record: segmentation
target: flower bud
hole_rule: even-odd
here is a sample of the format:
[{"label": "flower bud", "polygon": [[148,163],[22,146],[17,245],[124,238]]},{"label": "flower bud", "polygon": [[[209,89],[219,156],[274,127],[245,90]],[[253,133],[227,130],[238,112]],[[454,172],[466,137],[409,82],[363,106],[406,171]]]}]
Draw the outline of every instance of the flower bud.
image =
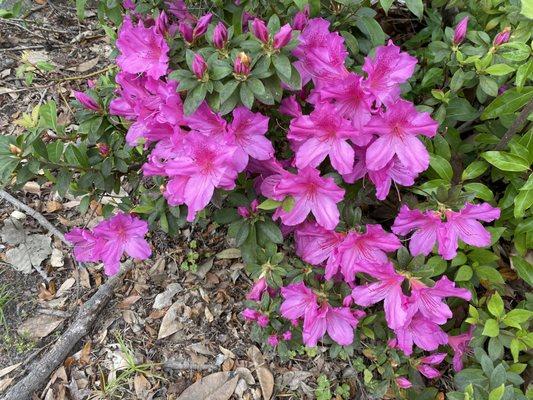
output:
[{"label": "flower bud", "polygon": [[265,290],[267,289],[267,285],[266,278],[262,277],[253,284],[252,288],[248,294],[246,295],[246,299],[249,300],[257,301],[261,300],[262,295]]},{"label": "flower bud", "polygon": [[268,29],[265,24],[261,19],[255,18],[252,24],[252,28],[254,36],[262,42],[264,43],[268,43],[269,38],[269,34]]},{"label": "flower bud", "polygon": [[22,152],[22,148],[21,150],[18,146],[11,144],[9,144],[9,149],[10,153],[16,156],[19,156]]},{"label": "flower bud", "polygon": [[277,336],[278,335],[272,334],[274,335],[270,335],[267,340],[268,344],[273,347],[277,346],[279,344],[279,340]]},{"label": "flower bud", "polygon": [[405,389],[409,388],[413,385],[412,384],[407,378],[403,377],[399,377],[397,378],[396,379],[396,383],[398,386],[399,387]]},{"label": "flower bud", "polygon": [[122,3],[123,7],[128,10],[135,10],[136,7],[134,2],[131,0],[124,0]]},{"label": "flower bud", "polygon": [[237,209],[238,214],[242,217],[244,218],[248,218],[250,217],[250,213],[248,209],[247,208],[243,206],[239,206]]},{"label": "flower bud", "polygon": [[96,84],[96,81],[91,79],[87,80],[87,86],[92,89],[95,88]]},{"label": "flower bud", "polygon": [[100,111],[101,109],[99,105],[95,100],[85,93],[78,91],[73,91],[73,94],[76,99],[79,102],[87,109],[94,111]]},{"label": "flower bud", "polygon": [[101,157],[105,158],[109,156],[110,154],[110,149],[108,145],[104,143],[97,143],[96,146]]},{"label": "flower bud", "polygon": [[167,34],[169,27],[169,20],[167,15],[165,11],[161,11],[161,12],[156,20],[155,25],[155,31],[160,34],[164,36]]},{"label": "flower bud", "polygon": [[249,308],[247,308],[240,314],[242,315],[244,319],[251,321],[255,321],[260,315],[261,314],[257,311]]},{"label": "flower bud", "polygon": [[309,8],[310,7],[306,6],[303,11],[299,11],[294,17],[292,27],[296,30],[302,31],[307,25],[309,17]]},{"label": "flower bud", "polygon": [[493,44],[496,47],[508,42],[510,38],[511,33],[511,29],[510,27],[506,27],[499,33],[498,33],[494,39]]},{"label": "flower bud", "polygon": [[456,25],[454,33],[453,42],[454,45],[458,45],[463,42],[466,35],[469,18],[469,16],[465,17]]},{"label": "flower bud", "polygon": [[207,70],[207,65],[204,59],[201,55],[197,54],[195,54],[192,64],[193,73],[195,74],[198,79],[203,79],[204,75]]},{"label": "flower bud", "polygon": [[179,24],[178,30],[185,41],[189,43],[192,43],[194,39],[193,32],[193,28],[187,23],[183,22]]},{"label": "flower bud", "polygon": [[263,328],[267,327],[270,321],[269,322],[269,317],[266,315],[262,314],[257,318],[257,322],[259,326]]},{"label": "flower bud", "polygon": [[285,331],[282,335],[282,337],[284,341],[288,341],[292,339],[292,332],[289,330]]},{"label": "flower bud", "polygon": [[240,52],[237,56],[234,63],[234,72],[239,75],[245,75],[245,76],[249,75],[250,71],[251,71],[250,66],[251,60],[249,56],[245,53],[244,52]]},{"label": "flower bud", "polygon": [[273,42],[273,47],[276,49],[280,49],[288,44],[291,39],[292,35],[292,29],[290,25],[288,24],[284,24],[286,25],[282,26],[279,32],[275,34]]},{"label": "flower bud", "polygon": [[216,26],[213,32],[213,44],[215,48],[219,49],[219,50],[224,48],[227,42],[228,38],[228,33],[227,29],[223,23],[219,22]]},{"label": "flower bud", "polygon": [[197,23],[193,31],[193,38],[195,39],[203,35],[207,30],[207,28],[212,18],[213,14],[209,13],[200,18]]},{"label": "flower bud", "polygon": [[251,14],[245,11],[242,16],[242,29],[244,33],[248,32],[248,26],[249,22],[253,20],[255,17]]}]

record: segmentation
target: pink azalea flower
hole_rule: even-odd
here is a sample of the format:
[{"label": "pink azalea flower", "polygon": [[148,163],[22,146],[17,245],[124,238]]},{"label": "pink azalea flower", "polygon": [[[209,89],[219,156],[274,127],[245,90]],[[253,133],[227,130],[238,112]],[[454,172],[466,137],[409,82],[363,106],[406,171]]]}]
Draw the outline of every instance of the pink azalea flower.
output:
[{"label": "pink azalea flower", "polygon": [[74,245],[74,255],[76,260],[80,262],[98,262],[101,258],[101,253],[104,242],[102,240],[94,235],[91,231],[85,229],[75,228],[66,234],[65,233],[65,238]]},{"label": "pink azalea flower", "polygon": [[448,305],[442,300],[446,297],[458,297],[468,301],[471,300],[472,296],[469,290],[455,287],[455,282],[450,281],[445,275],[437,281],[433,287],[429,287],[418,280],[414,279],[410,279],[411,288],[410,307],[417,310],[426,318],[440,325],[446,323],[447,320],[454,316]]},{"label": "pink azalea flower", "polygon": [[168,11],[176,17],[180,21],[190,21],[194,22],[197,18],[189,12],[184,0],[166,0],[165,3],[168,7]]},{"label": "pink azalea flower", "polygon": [[467,28],[469,20],[469,16],[466,16],[457,24],[454,31],[454,35],[452,41],[454,45],[458,45],[462,43],[464,40],[466,36]]},{"label": "pink azalea flower", "polygon": [[209,139],[204,135],[196,131],[192,131],[187,134],[185,143],[186,151],[166,163],[165,171],[172,179],[167,186],[165,194],[170,205],[187,204],[188,208],[187,221],[193,221],[197,212],[203,209],[209,202],[216,188],[230,190],[234,188],[237,173],[233,165],[233,155],[236,149],[215,137]]},{"label": "pink azalea flower", "polygon": [[436,323],[423,317],[419,312],[413,316],[410,322],[394,329],[397,339],[397,347],[403,351],[406,356],[410,356],[413,352],[412,348],[414,343],[423,350],[432,351],[437,349],[441,345],[448,344],[448,336]]},{"label": "pink azalea flower", "polygon": [[312,310],[317,308],[317,296],[311,289],[307,288],[303,282],[289,285],[281,288],[281,295],[284,300],[280,307],[280,312],[283,317],[289,320],[296,320],[310,313]]},{"label": "pink azalea flower", "polygon": [[295,15],[293,21],[292,27],[296,30],[302,31],[307,25],[309,17],[310,12],[309,10],[309,6],[308,4],[304,6],[304,10],[302,11],[298,11]]},{"label": "pink azalea flower", "polygon": [[458,238],[470,245],[478,247],[484,247],[489,245],[491,241],[490,233],[477,220],[489,222],[499,218],[500,210],[485,203],[476,205],[467,203],[463,209],[458,212],[447,210],[445,213],[447,221],[442,221],[439,213],[432,211],[422,212],[418,210],[410,210],[405,204],[401,209],[393,225],[392,229],[396,234],[405,235],[414,230],[415,232],[410,239],[410,250],[413,255],[422,254],[426,255],[430,253],[437,240],[439,253],[446,260],[452,259],[457,255]]},{"label": "pink azalea flower", "polygon": [[145,72],[150,77],[157,79],[167,73],[169,60],[168,54],[169,48],[163,36],[155,31],[155,27],[145,28],[141,20],[136,27],[133,25],[130,17],[126,15],[122,26],[119,31],[116,43],[121,54],[117,58],[117,63],[123,71],[134,74]]},{"label": "pink azalea flower", "polygon": [[365,128],[370,132],[378,134],[379,138],[372,143],[367,149],[366,158],[366,167],[371,170],[379,170],[385,167],[396,155],[403,165],[414,173],[422,172],[429,167],[429,154],[425,146],[416,136],[420,134],[431,138],[437,133],[438,123],[431,118],[429,113],[417,111],[412,103],[404,100],[398,100],[394,103],[389,105],[384,113],[371,119]]},{"label": "pink azalea flower", "polygon": [[218,49],[222,49],[226,46],[228,39],[228,31],[224,24],[220,21],[216,26],[213,32],[213,39],[212,39],[214,47]]},{"label": "pink azalea flower", "polygon": [[379,103],[387,104],[395,100],[399,97],[400,91],[399,84],[406,82],[412,75],[418,60],[405,52],[401,52],[400,48],[389,41],[388,45],[377,47],[374,58],[368,57],[365,58],[365,62],[362,68],[368,75],[364,82],[366,87],[375,97]]},{"label": "pink azalea flower", "polygon": [[342,117],[333,105],[327,104],[321,104],[308,116],[301,116],[292,120],[287,137],[297,143],[296,158],[296,167],[301,168],[308,166],[317,167],[328,155],[333,167],[342,174],[352,172],[354,159],[354,152],[348,140],[364,146],[372,137],[360,135],[353,128],[348,120]]},{"label": "pink azalea flower", "polygon": [[300,117],[302,114],[301,106],[300,105],[297,101],[295,95],[290,95],[292,96],[287,97],[282,100],[279,108],[279,112],[285,115],[287,115],[293,117]]},{"label": "pink azalea flower", "polygon": [[407,299],[402,290],[401,286],[405,277],[397,273],[391,263],[387,263],[381,267],[374,267],[372,271],[367,271],[368,274],[377,279],[377,282],[367,284],[360,286],[355,286],[352,290],[352,297],[354,302],[361,306],[369,306],[377,303],[383,300],[384,304],[385,315],[389,328],[394,329],[400,328],[408,322],[410,315],[406,306]]},{"label": "pink azalea flower", "polygon": [[457,372],[461,371],[463,368],[463,357],[466,353],[473,336],[473,332],[475,328],[472,324],[467,332],[456,336],[448,336],[448,343],[453,351],[453,359],[452,361],[454,370]]},{"label": "pink azalea flower", "polygon": [[262,192],[269,197],[279,200],[291,195],[294,199],[294,205],[291,211],[285,211],[281,207],[277,209],[274,215],[274,219],[280,218],[285,225],[293,226],[302,223],[310,212],[315,216],[318,224],[327,229],[333,230],[339,222],[339,211],[337,205],[343,198],[345,191],[337,186],[332,178],[328,178],[320,177],[319,170],[309,167],[299,170],[297,175],[286,173],[278,175],[273,175],[265,179],[261,187]]},{"label": "pink azalea flower", "polygon": [[268,286],[267,285],[266,278],[262,277],[253,284],[252,288],[248,294],[246,295],[246,299],[256,301],[260,301],[261,299],[262,294],[266,291]]},{"label": "pink azalea flower", "polygon": [[244,317],[243,318],[249,321],[256,321],[261,314],[257,311],[249,308],[247,308],[240,314]]},{"label": "pink azalea flower", "polygon": [[73,94],[76,99],[81,105],[87,109],[94,111],[101,111],[101,108],[97,101],[96,101],[91,97],[85,93],[83,92],[77,91],[73,91]]},{"label": "pink azalea flower", "polygon": [[325,275],[326,279],[331,279],[338,271],[339,267],[344,277],[347,282],[354,282],[356,272],[368,272],[376,266],[387,264],[388,260],[386,252],[391,252],[396,250],[401,247],[400,241],[394,234],[385,232],[381,226],[370,224],[366,226],[366,233],[361,233],[354,231],[350,231],[341,243],[337,246],[335,259],[328,262]]},{"label": "pink azalea flower", "polygon": [[259,326],[263,328],[267,327],[270,321],[268,316],[264,314],[260,314],[257,319],[257,323]]},{"label": "pink azalea flower", "polygon": [[331,339],[340,345],[347,346],[353,343],[354,335],[354,329],[359,321],[350,311],[349,307],[332,307],[327,303],[318,308],[313,308],[305,317],[303,331],[303,340],[306,346],[311,347],[315,347],[319,341],[324,335],[327,332]]},{"label": "pink azalea flower", "polygon": [[435,368],[431,365],[438,365],[443,361],[447,354],[445,353],[436,353],[429,356],[424,357],[419,360],[419,363],[416,368],[423,375],[430,379],[433,379],[438,377],[442,374]]},{"label": "pink azalea flower", "polygon": [[253,19],[252,27],[252,31],[255,37],[259,40],[264,43],[268,43],[269,39],[269,32],[264,21],[258,18]]},{"label": "pink azalea flower", "polygon": [[506,26],[503,30],[496,35],[493,41],[493,46],[497,47],[509,41],[511,33],[511,28]]},{"label": "pink azalea flower", "polygon": [[313,265],[319,265],[331,257],[340,243],[345,239],[345,234],[326,229],[314,222],[305,222],[297,227],[295,232],[296,254],[305,261]]},{"label": "pink azalea flower", "polygon": [[288,330],[283,333],[282,337],[284,341],[290,341],[292,338],[292,334],[290,330]]},{"label": "pink azalea flower", "polygon": [[119,271],[120,265],[120,260],[124,252],[131,257],[143,260],[149,258],[151,254],[151,249],[144,237],[148,231],[148,226],[147,222],[128,214],[119,213],[111,218],[102,222],[94,228],[94,235],[102,239],[103,243],[101,251],[101,258],[104,263],[105,271],[107,275],[114,275]]},{"label": "pink azalea flower", "polygon": [[292,29],[290,25],[288,24],[283,25],[277,34],[274,35],[273,44],[273,48],[276,49],[280,49],[284,47],[290,42],[292,35]]},{"label": "pink azalea flower", "polygon": [[397,377],[395,381],[399,388],[406,389],[412,387],[412,384],[407,378],[403,377]]},{"label": "pink azalea flower", "polygon": [[277,335],[273,334],[274,335],[270,335],[267,339],[267,342],[270,346],[275,347],[279,344],[279,339]]}]

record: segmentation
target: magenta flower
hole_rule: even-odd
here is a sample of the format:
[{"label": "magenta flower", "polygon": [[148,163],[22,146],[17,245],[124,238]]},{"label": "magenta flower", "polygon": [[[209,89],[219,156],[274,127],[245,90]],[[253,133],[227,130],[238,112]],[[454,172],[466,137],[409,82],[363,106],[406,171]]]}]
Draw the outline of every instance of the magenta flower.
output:
[{"label": "magenta flower", "polygon": [[295,14],[292,25],[293,29],[301,31],[307,26],[310,11],[309,10],[309,5],[306,5],[303,11],[299,11]]},{"label": "magenta flower", "polygon": [[416,136],[420,134],[431,138],[437,133],[438,123],[431,118],[429,113],[417,111],[412,103],[404,100],[397,100],[396,102],[388,106],[386,111],[381,115],[371,119],[366,128],[370,132],[377,133],[380,137],[367,148],[366,157],[366,167],[371,170],[379,170],[385,167],[396,155],[403,165],[414,173],[422,172],[429,167],[429,154],[423,143]]},{"label": "magenta flower", "polygon": [[286,341],[290,341],[292,338],[292,332],[290,330],[286,330],[288,331],[285,331],[282,335],[283,340]]},{"label": "magenta flower", "polygon": [[180,21],[189,21],[194,22],[197,18],[189,12],[184,0],[166,0],[165,3],[168,7],[168,11],[176,17]]},{"label": "magenta flower", "polygon": [[200,132],[207,136],[224,136],[227,132],[227,122],[218,114],[212,111],[208,103],[204,101],[200,105],[196,111],[192,114],[184,117],[187,126],[188,126],[192,129]]},{"label": "magenta flower", "polygon": [[448,344],[448,336],[436,323],[423,317],[419,312],[413,316],[410,322],[400,326],[394,329],[397,339],[397,347],[403,351],[406,356],[410,356],[413,352],[412,348],[414,343],[420,348],[429,351],[434,351],[441,345]]},{"label": "magenta flower", "polygon": [[123,7],[128,10],[134,10],[136,7],[135,2],[134,4],[133,0],[123,0],[122,3]]},{"label": "magenta flower", "polygon": [[282,100],[279,108],[279,112],[285,115],[287,115],[293,117],[298,117],[302,116],[302,112],[300,104],[297,102],[296,97],[295,95],[290,95],[292,96],[287,97]]},{"label": "magenta flower", "polygon": [[447,354],[445,353],[435,353],[431,355],[424,357],[419,360],[419,364],[416,367],[419,372],[427,378],[432,379],[439,377],[442,374],[435,368],[431,365],[439,365],[443,361]]},{"label": "magenta flower", "polygon": [[252,31],[255,37],[259,40],[264,43],[268,43],[269,39],[269,32],[264,21],[260,19],[256,18],[253,20],[252,27]]},{"label": "magenta flower", "polygon": [[284,300],[280,307],[280,312],[283,317],[289,320],[297,320],[303,317],[318,307],[317,302],[317,296],[311,289],[307,288],[303,282],[289,285],[281,288],[281,295]]},{"label": "magenta flower", "polygon": [[413,386],[412,385],[412,384],[407,378],[403,377],[397,377],[395,381],[398,386],[399,387],[403,389],[407,389]]},{"label": "magenta flower", "polygon": [[268,197],[278,200],[282,200],[287,196],[292,196],[294,199],[294,206],[290,211],[286,211],[281,207],[276,210],[273,217],[275,219],[280,218],[285,225],[293,226],[302,223],[310,212],[314,215],[318,224],[327,229],[333,230],[339,222],[339,211],[337,205],[343,199],[345,191],[336,185],[333,178],[328,178],[320,177],[320,173],[316,168],[307,167],[299,170],[297,175],[286,173],[278,175],[273,175],[265,179],[261,187],[262,192]]},{"label": "magenta flower", "polygon": [[267,342],[270,346],[275,347],[279,344],[279,339],[277,335],[273,334],[274,335],[270,335],[267,339]]},{"label": "magenta flower", "polygon": [[273,44],[273,48],[276,49],[280,49],[287,45],[290,41],[292,36],[292,29],[290,25],[288,24],[283,25],[277,34],[274,35]]},{"label": "magenta flower", "polygon": [[98,224],[94,229],[94,235],[103,241],[103,246],[101,250],[101,258],[104,264],[105,271],[107,275],[114,275],[119,271],[120,265],[120,260],[124,252],[131,257],[143,260],[149,258],[151,254],[151,249],[144,237],[148,231],[148,226],[147,222],[128,214],[118,213],[113,217]]},{"label": "magenta flower", "polygon": [[305,222],[297,227],[295,232],[296,254],[305,261],[313,265],[319,265],[330,258],[345,238],[345,234],[326,229],[314,222]]},{"label": "magenta flower", "polygon": [[457,256],[458,238],[470,245],[477,247],[484,247],[491,244],[491,234],[477,220],[488,222],[498,219],[500,215],[500,210],[485,203],[476,205],[467,203],[463,209],[458,212],[449,210],[445,211],[446,222],[442,221],[440,214],[433,211],[427,211],[423,213],[418,210],[410,210],[405,204],[401,209],[392,227],[393,233],[405,235],[414,230],[410,243],[410,249],[413,255],[423,254],[428,255],[436,241],[438,241],[438,252],[444,259],[449,260]]},{"label": "magenta flower", "polygon": [[155,31],[159,34],[165,36],[168,32],[170,24],[168,17],[165,11],[161,11],[161,12],[155,22]]},{"label": "magenta flower", "polygon": [[98,112],[101,111],[101,108],[97,101],[96,101],[91,97],[85,93],[83,92],[77,91],[73,91],[73,94],[77,101],[81,103],[81,105],[87,109]]},{"label": "magenta flower", "polygon": [[440,325],[446,323],[448,319],[452,318],[453,314],[449,307],[443,300],[446,297],[458,297],[470,301],[472,296],[469,290],[455,287],[455,283],[451,281],[444,275],[437,281],[433,287],[429,287],[418,280],[414,279],[410,279],[411,289],[411,295],[409,301],[410,306],[414,312],[415,308],[424,317]]},{"label": "magenta flower", "polygon": [[185,145],[185,151],[166,163],[165,173],[172,178],[169,182],[165,194],[170,205],[186,204],[188,208],[187,221],[193,221],[197,212],[203,209],[209,202],[216,188],[230,190],[234,188],[237,172],[234,168],[233,157],[236,148],[228,144],[220,138],[213,137],[209,139],[204,135],[196,131],[192,131],[187,134]]},{"label": "magenta flower", "polygon": [[207,64],[204,59],[200,54],[195,54],[192,63],[192,68],[193,72],[195,75],[199,80],[203,79],[204,75],[207,70]]},{"label": "magenta flower", "polygon": [[163,36],[155,31],[155,27],[145,28],[141,20],[136,27],[133,25],[130,17],[126,15],[122,26],[119,31],[116,43],[121,54],[117,58],[117,63],[122,70],[132,74],[145,73],[150,77],[157,79],[167,73],[169,60],[168,54],[170,49]]},{"label": "magenta flower", "polygon": [[466,353],[473,336],[473,332],[476,328],[472,325],[467,332],[456,336],[448,336],[448,345],[452,348],[453,352],[453,359],[452,361],[454,370],[457,372],[461,371],[463,368],[463,357]]},{"label": "magenta flower", "polygon": [[246,296],[246,300],[260,301],[261,299],[262,294],[267,290],[268,286],[266,280],[266,278],[262,277],[253,284],[252,288],[248,294]]},{"label": "magenta flower", "polygon": [[454,31],[454,35],[452,41],[454,45],[458,45],[462,43],[464,40],[466,35],[469,18],[470,17],[466,16],[457,24]]},{"label": "magenta flower", "polygon": [[406,324],[410,317],[406,304],[407,299],[402,290],[401,286],[405,277],[397,273],[391,263],[378,267],[374,268],[366,273],[379,280],[378,281],[360,286],[355,286],[352,290],[352,297],[354,302],[361,306],[369,306],[384,300],[384,305],[385,315],[389,328],[394,329],[400,328]]},{"label": "magenta flower", "polygon": [[91,231],[85,229],[75,228],[66,234],[65,233],[65,238],[74,245],[74,256],[77,261],[82,262],[98,262],[101,258],[101,252],[104,243],[102,239],[94,235]]},{"label": "magenta flower", "polygon": [[193,27],[187,22],[180,22],[178,28],[178,30],[182,37],[186,42],[191,43],[194,41],[193,31]]},{"label": "magenta flower", "polygon": [[244,317],[243,318],[249,321],[256,321],[261,314],[261,313],[255,310],[248,308],[247,308],[240,314]]},{"label": "magenta flower", "polygon": [[234,73],[238,75],[245,76],[249,75],[251,71],[251,67],[250,66],[251,62],[251,58],[243,52],[239,52],[237,56],[234,61]]},{"label": "magenta flower", "polygon": [[400,91],[399,85],[407,81],[412,75],[417,63],[417,59],[402,51],[390,41],[386,46],[381,46],[376,49],[374,58],[366,57],[365,62],[362,68],[367,74],[364,84],[367,90],[381,103],[388,104],[394,101],[399,97]]},{"label": "magenta flower", "polygon": [[193,41],[206,33],[208,26],[211,21],[213,14],[209,13],[199,18],[193,30]]},{"label": "magenta flower", "polygon": [[503,30],[496,35],[493,41],[493,46],[497,47],[509,41],[511,33],[511,28],[506,26]]},{"label": "magenta flower", "polygon": [[359,135],[348,120],[342,117],[333,105],[327,104],[320,104],[309,116],[303,115],[291,121],[288,138],[296,142],[296,166],[301,169],[308,166],[317,167],[328,155],[333,167],[342,174],[350,173],[353,169],[354,157],[354,151],[348,140],[361,145],[367,144],[371,137]]},{"label": "magenta flower", "polygon": [[222,49],[226,46],[228,39],[228,33],[227,29],[223,23],[219,22],[216,26],[213,32],[213,43],[214,47],[218,49]]},{"label": "magenta flower", "polygon": [[326,303],[319,308],[313,308],[305,315],[303,330],[303,341],[306,346],[311,347],[315,347],[319,341],[324,335],[327,332],[331,339],[342,346],[347,346],[353,343],[354,335],[354,329],[357,325],[359,321],[350,311],[349,307],[332,307]]}]

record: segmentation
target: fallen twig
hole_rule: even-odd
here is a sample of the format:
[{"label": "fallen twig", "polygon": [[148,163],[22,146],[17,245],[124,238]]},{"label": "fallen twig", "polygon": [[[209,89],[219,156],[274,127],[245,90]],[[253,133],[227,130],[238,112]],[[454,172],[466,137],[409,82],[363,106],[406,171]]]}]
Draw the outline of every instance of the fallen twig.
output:
[{"label": "fallen twig", "polygon": [[18,200],[4,190],[0,188],[0,198],[7,201],[17,208],[22,210],[32,217],[50,232],[60,239],[63,243],[70,247],[71,245],[65,238],[63,233],[56,228],[40,213]]},{"label": "fallen twig", "polygon": [[163,369],[182,370],[215,370],[219,367],[213,364],[198,364],[187,361],[169,360],[163,363]]},{"label": "fallen twig", "polygon": [[29,372],[12,387],[8,390],[1,400],[19,400],[32,398],[32,394],[39,389],[45,384],[49,377],[63,362],[80,339],[88,333],[90,328],[98,316],[100,312],[107,304],[114,295],[114,290],[122,281],[124,276],[131,268],[134,265],[130,262],[125,265],[120,273],[111,278],[103,285],[98,290],[80,309],[76,317],[64,333],[60,337],[51,349],[39,360],[34,363],[28,370]]}]

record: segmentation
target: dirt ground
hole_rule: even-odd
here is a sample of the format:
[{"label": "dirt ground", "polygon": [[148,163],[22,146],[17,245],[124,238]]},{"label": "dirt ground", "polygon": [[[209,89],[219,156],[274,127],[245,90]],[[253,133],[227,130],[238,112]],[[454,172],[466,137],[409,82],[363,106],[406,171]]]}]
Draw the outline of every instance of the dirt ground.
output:
[{"label": "dirt ground", "polygon": [[[332,365],[325,362],[320,350],[313,359],[304,358],[283,364],[271,353],[263,354],[268,361],[262,366],[261,354],[254,353],[249,329],[240,315],[245,294],[250,285],[243,271],[244,266],[229,248],[224,232],[215,225],[183,229],[179,237],[171,238],[157,232],[150,238],[155,254],[151,259],[136,266],[117,291],[115,298],[99,316],[95,324],[35,399],[161,399],[192,398],[182,391],[201,378],[220,371],[237,383],[232,397],[216,397],[222,399],[261,399],[275,382],[273,399],[312,399],[317,376],[327,374],[333,382],[337,376],[350,374],[350,369],[338,362]],[[72,89],[83,88],[88,78],[96,76],[108,66],[112,49],[99,25],[94,11],[89,10],[83,23],[77,19],[72,1],[31,1],[19,18],[0,19],[0,133],[6,135],[17,134],[22,128],[13,122],[44,102],[54,98],[58,106],[62,123],[75,123],[69,104]],[[0,394],[24,375],[28,366],[55,343],[60,334],[69,326],[78,309],[106,279],[100,266],[81,266],[74,263],[65,245],[52,236],[45,258],[40,267],[21,273],[6,261],[7,253],[13,248],[6,230],[7,221],[15,221],[18,231],[27,239],[51,235],[33,219],[17,211],[9,203],[0,201],[0,227],[2,234],[0,245]],[[64,232],[77,225],[94,224],[100,219],[97,204],[84,216],[76,212],[77,198],[60,198],[45,185],[30,183],[21,191],[13,194],[20,200],[42,213],[53,225]],[[186,272],[180,266],[190,252],[197,254],[198,272]],[[30,67],[37,61],[43,61],[52,66],[51,71],[33,71]],[[32,84],[24,80],[33,72]]]}]

